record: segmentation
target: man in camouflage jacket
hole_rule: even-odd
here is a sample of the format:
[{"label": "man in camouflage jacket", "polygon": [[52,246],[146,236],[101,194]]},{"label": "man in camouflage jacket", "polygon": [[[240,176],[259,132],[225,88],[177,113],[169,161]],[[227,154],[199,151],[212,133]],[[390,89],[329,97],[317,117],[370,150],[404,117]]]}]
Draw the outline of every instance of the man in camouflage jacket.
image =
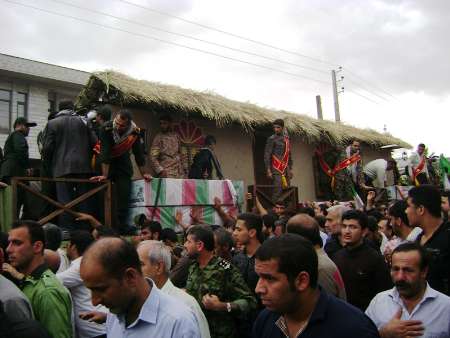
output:
[{"label": "man in camouflage jacket", "polygon": [[202,308],[208,321],[209,326],[212,338],[225,338],[236,337],[237,331],[235,320],[236,317],[256,308],[256,299],[250,291],[237,268],[221,258],[214,256],[214,235],[212,231],[209,227],[201,226],[195,226],[190,229],[185,243],[185,247],[189,256],[196,259],[190,268],[186,287],[186,291],[198,301]]}]

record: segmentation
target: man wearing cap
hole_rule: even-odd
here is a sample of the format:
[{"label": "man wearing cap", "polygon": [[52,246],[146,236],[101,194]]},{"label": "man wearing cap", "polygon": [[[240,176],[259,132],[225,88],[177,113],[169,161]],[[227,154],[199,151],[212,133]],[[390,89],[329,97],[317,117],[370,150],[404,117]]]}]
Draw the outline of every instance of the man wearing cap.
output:
[{"label": "man wearing cap", "polygon": [[278,119],[273,122],[274,134],[268,138],[265,148],[264,159],[267,177],[272,180],[274,187],[272,198],[275,202],[281,194],[283,189],[285,189],[289,186],[289,182],[292,177],[292,161],[290,147],[290,138],[284,130],[284,122],[282,119]]},{"label": "man wearing cap", "polygon": [[[14,130],[8,137],[5,143],[4,150],[4,158],[1,165],[0,176],[1,181],[7,184],[11,184],[11,177],[16,176],[25,176],[31,173],[29,158],[28,144],[26,138],[28,135],[31,127],[34,127],[38,124],[29,122],[25,117],[18,117],[13,124]],[[17,198],[17,213],[20,214],[20,208],[24,202],[24,192],[19,188]]]}]

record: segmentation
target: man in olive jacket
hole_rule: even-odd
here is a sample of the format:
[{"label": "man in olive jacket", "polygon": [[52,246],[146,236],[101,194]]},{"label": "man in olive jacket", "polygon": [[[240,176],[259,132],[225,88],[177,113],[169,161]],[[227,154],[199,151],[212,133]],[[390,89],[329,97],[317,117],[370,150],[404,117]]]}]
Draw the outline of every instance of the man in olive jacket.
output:
[{"label": "man in olive jacket", "polygon": [[[28,144],[26,138],[29,135],[30,127],[34,127],[38,124],[29,122],[23,117],[18,117],[14,123],[14,130],[8,137],[5,143],[4,150],[4,157],[1,165],[0,176],[0,181],[10,185],[12,176],[25,176],[30,173],[30,170]],[[24,191],[18,188],[17,203],[17,216],[19,215],[21,206],[24,204]]]}]

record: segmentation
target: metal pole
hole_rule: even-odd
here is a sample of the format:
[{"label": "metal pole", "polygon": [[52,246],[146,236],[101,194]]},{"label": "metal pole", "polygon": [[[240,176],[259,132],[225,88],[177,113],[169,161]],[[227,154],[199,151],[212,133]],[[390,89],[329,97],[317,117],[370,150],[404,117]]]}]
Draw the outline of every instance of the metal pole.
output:
[{"label": "metal pole", "polygon": [[337,71],[333,70],[331,71],[333,90],[334,105],[335,111],[335,120],[336,122],[340,122],[340,113],[339,108],[338,93],[337,89],[336,72]]},{"label": "metal pole", "polygon": [[323,115],[322,108],[321,97],[320,95],[316,95],[317,114],[317,116],[319,120],[323,120]]}]

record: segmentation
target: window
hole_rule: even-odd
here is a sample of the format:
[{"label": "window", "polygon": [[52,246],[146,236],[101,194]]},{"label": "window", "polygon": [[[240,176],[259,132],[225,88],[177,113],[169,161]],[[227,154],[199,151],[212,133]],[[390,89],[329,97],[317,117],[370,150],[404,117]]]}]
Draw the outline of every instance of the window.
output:
[{"label": "window", "polygon": [[0,133],[7,134],[9,133],[10,129],[10,123],[11,101],[11,91],[7,90],[0,89]]},{"label": "window", "polygon": [[16,98],[17,96],[17,101],[16,103],[17,107],[16,112],[16,116],[14,116],[14,120],[19,117],[26,117],[27,115],[27,94],[25,93],[18,92]]}]

